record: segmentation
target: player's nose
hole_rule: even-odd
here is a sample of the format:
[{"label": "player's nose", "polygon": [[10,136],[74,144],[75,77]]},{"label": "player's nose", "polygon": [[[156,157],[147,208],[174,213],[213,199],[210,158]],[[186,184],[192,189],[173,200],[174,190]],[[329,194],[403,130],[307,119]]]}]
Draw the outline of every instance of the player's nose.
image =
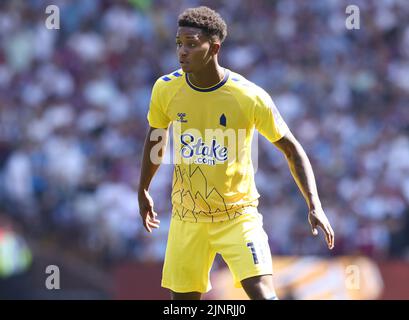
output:
[{"label": "player's nose", "polygon": [[186,58],[188,53],[187,50],[184,46],[181,46],[179,49],[178,53],[179,55],[179,59],[184,58]]},{"label": "player's nose", "polygon": [[184,60],[187,58],[187,53],[185,52],[180,52],[179,55],[179,61]]}]

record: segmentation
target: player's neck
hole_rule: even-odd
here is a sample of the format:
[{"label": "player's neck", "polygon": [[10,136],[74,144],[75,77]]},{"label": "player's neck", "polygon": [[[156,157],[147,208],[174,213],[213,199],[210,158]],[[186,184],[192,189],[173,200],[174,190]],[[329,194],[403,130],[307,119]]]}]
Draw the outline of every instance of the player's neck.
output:
[{"label": "player's neck", "polygon": [[188,74],[189,80],[194,86],[201,88],[206,88],[211,87],[217,84],[224,79],[225,72],[224,68],[220,66],[217,62],[210,63],[207,67],[202,70],[198,72]]}]

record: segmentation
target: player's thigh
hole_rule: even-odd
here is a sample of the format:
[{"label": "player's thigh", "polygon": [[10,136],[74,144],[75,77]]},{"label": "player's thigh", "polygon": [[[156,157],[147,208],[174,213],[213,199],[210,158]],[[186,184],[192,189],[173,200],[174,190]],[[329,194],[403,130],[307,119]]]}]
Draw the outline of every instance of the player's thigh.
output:
[{"label": "player's thigh", "polygon": [[246,214],[226,223],[225,225],[221,224],[214,236],[212,244],[215,246],[215,251],[222,255],[232,273],[236,287],[241,287],[241,281],[248,278],[267,274],[272,275],[272,263],[271,254],[268,242],[268,237],[263,228],[262,221],[262,216],[259,214]]},{"label": "player's thigh", "polygon": [[168,238],[162,277],[162,286],[168,288],[174,292],[180,293],[199,292],[207,292],[210,288],[209,273],[214,259],[215,253],[210,249],[207,233],[207,223],[194,223],[182,221],[172,218]]}]

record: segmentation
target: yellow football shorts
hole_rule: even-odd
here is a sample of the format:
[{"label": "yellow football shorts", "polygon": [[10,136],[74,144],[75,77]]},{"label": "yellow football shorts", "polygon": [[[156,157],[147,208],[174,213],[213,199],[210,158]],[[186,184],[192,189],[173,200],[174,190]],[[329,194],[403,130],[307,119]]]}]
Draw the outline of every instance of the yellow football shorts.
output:
[{"label": "yellow football shorts", "polygon": [[171,219],[162,277],[162,286],[176,292],[182,293],[187,292],[206,292],[211,289],[210,272],[216,253],[221,255],[232,273],[236,287],[241,288],[240,281],[250,277],[267,274],[272,274],[272,260],[267,235],[262,226],[262,214],[247,213],[229,221],[209,223],[195,223],[183,221],[176,218]]}]

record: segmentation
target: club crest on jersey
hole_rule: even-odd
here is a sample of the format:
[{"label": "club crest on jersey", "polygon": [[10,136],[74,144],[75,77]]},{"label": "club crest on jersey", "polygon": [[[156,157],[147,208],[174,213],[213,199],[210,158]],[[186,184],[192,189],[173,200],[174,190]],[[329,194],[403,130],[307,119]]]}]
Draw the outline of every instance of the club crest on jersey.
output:
[{"label": "club crest on jersey", "polygon": [[177,121],[180,122],[186,123],[188,121],[184,118],[186,117],[186,113],[177,113],[178,118]]},{"label": "club crest on jersey", "polygon": [[225,127],[226,127],[227,121],[225,114],[222,114],[220,118],[220,125],[224,126]]}]

